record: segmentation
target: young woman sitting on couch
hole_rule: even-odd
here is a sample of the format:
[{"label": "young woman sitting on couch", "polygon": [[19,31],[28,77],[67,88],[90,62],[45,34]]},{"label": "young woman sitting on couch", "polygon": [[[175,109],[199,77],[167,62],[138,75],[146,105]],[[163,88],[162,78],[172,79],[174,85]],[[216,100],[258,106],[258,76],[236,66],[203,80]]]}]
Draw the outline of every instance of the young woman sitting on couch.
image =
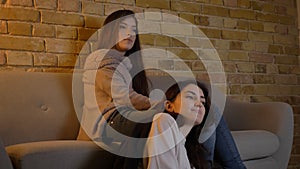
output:
[{"label": "young woman sitting on couch", "polygon": [[[147,137],[151,124],[154,115],[163,111],[164,106],[163,101],[152,102],[149,98],[149,90],[141,56],[137,22],[133,11],[127,10],[120,10],[114,12],[108,16],[104,22],[104,26],[101,31],[98,48],[99,49],[88,56],[85,65],[86,71],[83,78],[85,99],[84,112],[87,116],[90,114],[98,115],[93,125],[94,129],[92,133],[88,133],[94,141],[109,147],[112,142],[121,142],[117,147],[110,147],[114,154],[118,154],[120,158],[116,160],[114,168],[125,168],[132,169],[137,168],[138,163],[138,158],[141,158],[143,154],[144,143],[130,138],[136,138]],[[221,120],[215,132],[203,145],[208,152],[207,160],[210,166],[214,157],[214,151],[219,152],[222,166],[232,169],[244,169],[240,157],[228,128],[224,127],[225,122]],[[97,69],[94,77],[92,73],[88,71],[91,69]],[[192,157],[191,162],[192,166],[196,167]],[[97,101],[93,100],[93,92]],[[148,122],[141,125],[140,122]],[[223,139],[223,135],[229,136]],[[174,110],[174,113],[181,113]],[[169,104],[173,102],[170,99]],[[141,147],[136,146],[141,144]]]},{"label": "young woman sitting on couch", "polygon": [[[165,113],[160,113],[154,116],[146,148],[146,153],[149,157],[146,163],[147,169],[156,169],[160,168],[167,169],[202,169],[217,168],[240,169],[244,169],[246,168],[242,162],[231,135],[223,118],[222,117],[216,130],[216,132],[204,143],[199,143],[200,134],[205,122],[211,105],[210,101],[209,92],[205,84],[199,82],[194,80],[188,80],[179,82],[171,86],[166,92]],[[214,156],[213,151],[215,151],[219,158],[217,159],[218,165],[213,164]],[[184,131],[189,130],[187,136],[184,136]]]}]

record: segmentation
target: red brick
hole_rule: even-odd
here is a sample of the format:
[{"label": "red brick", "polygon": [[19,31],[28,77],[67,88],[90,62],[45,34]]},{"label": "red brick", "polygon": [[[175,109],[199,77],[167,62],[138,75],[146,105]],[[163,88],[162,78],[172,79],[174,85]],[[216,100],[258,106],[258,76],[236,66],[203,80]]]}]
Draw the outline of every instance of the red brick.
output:
[{"label": "red brick", "polygon": [[267,74],[278,74],[279,73],[278,66],[274,64],[268,64],[267,67]]},{"label": "red brick", "polygon": [[294,65],[298,65],[298,56],[293,56],[291,55],[287,56],[281,55],[279,56],[275,56],[275,63],[280,64],[285,64]]},{"label": "red brick", "polygon": [[47,52],[54,53],[65,53],[69,54],[71,53],[76,54],[80,52],[82,46],[80,45],[83,45],[79,43],[74,41],[68,40],[49,39],[46,39],[46,46]]},{"label": "red brick", "polygon": [[229,15],[229,9],[221,7],[215,6],[210,6],[206,5],[202,7],[203,9],[202,13],[205,14],[211,15],[213,16],[217,16],[228,17]]},{"label": "red brick", "polygon": [[193,70],[191,69],[192,65],[191,67],[191,62],[189,61],[183,62],[185,61],[174,61],[174,68],[175,70],[188,71]]},{"label": "red brick", "polygon": [[242,8],[246,8],[246,9],[250,8],[250,1],[248,0],[238,0],[237,5],[238,3],[238,7]]},{"label": "red brick", "polygon": [[255,65],[255,73],[267,73],[267,66],[264,64],[259,64]]},{"label": "red brick", "polygon": [[[155,36],[155,45],[158,46],[162,46],[169,47],[171,44],[171,39],[170,38],[165,36],[164,36],[159,35]],[[192,47],[192,43],[190,46]],[[198,44],[199,46],[199,43]]]},{"label": "red brick", "polygon": [[238,4],[237,0],[224,0],[224,5],[226,6],[233,7],[237,7],[237,2]]},{"label": "red brick", "polygon": [[288,45],[286,44],[290,45],[294,45],[298,43],[298,38],[296,36],[292,35],[274,35],[273,37],[275,45],[276,44],[279,44]]},{"label": "red brick", "polygon": [[280,34],[287,35],[288,33],[288,27],[285,25],[281,25],[277,24],[275,27],[275,31]]},{"label": "red brick", "polygon": [[141,45],[154,45],[155,41],[155,35],[147,34],[142,34],[139,36]]},{"label": "red brick", "polygon": [[77,59],[76,55],[68,54],[59,54],[58,57],[58,66],[61,67],[74,67],[76,64]]},{"label": "red brick", "polygon": [[205,73],[202,72],[198,74],[197,73],[196,78],[204,82],[209,82],[210,80],[208,75],[209,74]]},{"label": "red brick", "polygon": [[229,84],[230,94],[241,94],[242,93],[241,90],[241,85],[230,85]]},{"label": "red brick", "polygon": [[261,22],[253,22],[250,24],[251,30],[258,31],[264,31],[264,24]]},{"label": "red brick", "polygon": [[265,14],[259,13],[255,16],[257,16],[257,20],[260,21],[264,21],[276,23],[279,23],[279,17],[277,15],[273,14]]},{"label": "red brick", "polygon": [[[300,66],[296,65],[294,67],[292,67],[291,73],[295,74],[300,75]],[[300,79],[300,77],[299,78]],[[300,81],[299,81],[300,82]],[[300,83],[299,84],[300,84]]]},{"label": "red brick", "polygon": [[253,77],[251,75],[239,74],[228,74],[227,79],[228,83],[231,84],[253,84],[254,80],[253,82]]},{"label": "red brick", "polygon": [[262,6],[262,11],[261,9],[262,12],[273,13],[275,12],[275,8],[274,4],[270,3],[264,3]]},{"label": "red brick", "polygon": [[222,36],[224,39],[239,40],[248,40],[248,36],[246,32],[235,31],[227,30],[222,30]]},{"label": "red brick", "polygon": [[270,42],[262,41],[256,41],[257,42],[254,41],[252,42],[255,42],[255,50],[253,50],[259,53],[267,53],[268,51],[268,47],[269,49]]},{"label": "red brick", "polygon": [[32,7],[33,5],[33,1],[31,0],[9,0],[6,2],[8,5],[17,6],[21,6]]},{"label": "red brick", "polygon": [[174,70],[174,60],[159,60],[158,63],[158,68],[162,70]]},{"label": "red brick", "polygon": [[231,41],[230,44],[230,50],[241,50],[242,42],[238,41]]},{"label": "red brick", "polygon": [[9,20],[29,21],[32,22],[38,22],[40,17],[40,13],[37,11],[33,9],[17,8],[8,8],[0,7],[0,19]]},{"label": "red brick", "polygon": [[242,20],[238,20],[237,23],[237,28],[241,30],[249,30],[249,22],[247,21]]},{"label": "red brick", "polygon": [[62,25],[79,26],[83,26],[84,24],[84,19],[81,15],[75,14],[58,13],[46,11],[42,11],[42,23],[46,23]]},{"label": "red brick", "polygon": [[249,10],[233,9],[229,11],[230,15],[230,17],[236,18],[243,19],[255,20],[256,18],[256,13],[253,11]]},{"label": "red brick", "polygon": [[252,63],[247,62],[245,63],[237,63],[237,68],[238,72],[245,73],[253,73],[254,71],[254,64]]},{"label": "red brick", "polygon": [[55,35],[55,27],[53,25],[43,24],[37,24],[33,26],[33,36],[42,37],[54,37]]},{"label": "red brick", "polygon": [[80,8],[80,4],[81,4],[79,0],[72,0],[70,4],[70,1],[68,0],[58,0],[58,9],[61,11],[65,11],[78,12]]},{"label": "red brick", "polygon": [[226,76],[224,74],[220,73],[209,73],[210,82],[213,83],[224,83],[222,84],[226,83]]},{"label": "red brick", "polygon": [[209,16],[208,19],[210,28],[211,27],[217,27],[218,28],[223,27],[224,23],[223,22],[223,18],[218,16]]},{"label": "red brick", "polygon": [[4,51],[0,51],[0,65],[4,65],[6,63],[6,59],[5,52]]},{"label": "red brick", "polygon": [[224,5],[223,0],[210,0],[210,4],[217,5]]},{"label": "red brick", "polygon": [[291,66],[289,65],[278,65],[279,74],[290,74],[291,72]]},{"label": "red brick", "polygon": [[133,5],[135,1],[136,0],[95,0],[95,2],[103,2],[115,4],[120,4],[129,5]]},{"label": "red brick", "polygon": [[201,29],[206,36],[210,38],[220,38],[221,36],[221,30],[217,29],[201,28],[203,29]]},{"label": "red brick", "polygon": [[204,71],[205,69],[205,67],[202,61],[198,60],[194,61],[192,63],[192,70],[195,71]]},{"label": "red brick", "polygon": [[44,41],[40,39],[29,38],[21,37],[16,37],[0,36],[0,48],[5,49],[25,50],[28,51],[44,51]]},{"label": "red brick", "polygon": [[104,17],[90,16],[85,16],[85,27],[90,28],[98,28],[98,29],[102,27],[102,25],[105,19]]},{"label": "red brick", "polygon": [[7,54],[7,64],[10,65],[17,65],[26,66],[30,66],[32,65],[33,57],[32,59],[32,54],[29,52],[20,52],[12,51],[8,51]]},{"label": "red brick", "polygon": [[223,62],[224,71],[227,72],[231,73],[235,73],[237,70],[236,65],[233,63],[227,62],[229,63],[225,62],[226,63]]},{"label": "red brick", "polygon": [[57,0],[35,0],[35,4],[36,8],[49,9],[56,9],[57,7]]},{"label": "red brick", "polygon": [[100,15],[104,15],[104,5],[102,4],[89,1],[82,1],[82,12],[84,13],[91,14]]},{"label": "red brick", "polygon": [[263,27],[264,25],[264,30],[263,31],[267,33],[267,32],[271,32],[274,33],[275,32],[275,28],[276,24],[274,23],[266,23],[268,22],[264,23]]},{"label": "red brick", "polygon": [[35,53],[34,56],[34,66],[57,66],[57,56],[55,54],[45,53]]},{"label": "red brick", "polygon": [[237,20],[235,19],[229,18],[225,18],[224,21],[224,27],[227,28],[232,28],[233,29],[237,27]]},{"label": "red brick", "polygon": [[234,61],[248,61],[249,57],[248,59],[248,54],[246,52],[242,51],[240,52],[229,52],[228,57],[229,60]]},{"label": "red brick", "polygon": [[251,61],[253,61],[259,63],[273,63],[274,59],[274,56],[270,54],[256,53],[249,53],[250,62]]},{"label": "red brick", "polygon": [[136,6],[140,7],[151,8],[169,9],[170,9],[170,1],[168,0],[153,0],[149,1],[145,0],[136,0]]},{"label": "red brick", "polygon": [[182,59],[191,60],[199,59],[198,58],[197,54],[195,54],[191,49],[175,48],[168,48],[167,51],[171,52],[178,57]]},{"label": "red brick", "polygon": [[186,2],[182,1],[171,1],[171,9],[175,11],[187,12],[196,13],[200,13],[201,7],[201,5],[197,3]]},{"label": "red brick", "polygon": [[[296,114],[300,115],[300,106],[293,106],[293,110],[294,114]],[[300,140],[299,139],[297,143],[300,144]]]},{"label": "red brick", "polygon": [[297,76],[295,75],[277,75],[275,78],[276,84],[282,84],[293,85],[297,84]]},{"label": "red brick", "polygon": [[259,32],[260,33],[256,32],[249,32],[248,35],[249,40],[252,41],[267,42],[272,43],[273,41],[273,36],[270,34],[263,33]]},{"label": "red brick", "polygon": [[284,6],[275,6],[275,13],[281,15],[286,15],[287,13],[287,8]]},{"label": "red brick", "polygon": [[254,78],[254,83],[257,84],[274,84],[275,80],[274,82],[274,76],[272,75],[255,75]]},{"label": "red brick", "polygon": [[21,35],[30,36],[32,31],[32,25],[28,23],[20,22],[8,22],[8,33],[12,35]]},{"label": "red brick", "polygon": [[185,23],[190,22],[191,24],[195,24],[195,15],[192,14],[182,13],[180,15],[179,13],[180,21],[181,23]]},{"label": "red brick", "polygon": [[268,52],[269,53],[279,54],[283,54],[283,47],[279,45],[269,45]]},{"label": "red brick", "polygon": [[261,11],[262,9],[262,3],[257,1],[252,1],[251,4],[253,10],[256,10]]},{"label": "red brick", "polygon": [[251,42],[243,41],[242,44],[242,50],[251,51],[255,51],[256,47],[256,43],[255,42]]},{"label": "red brick", "polygon": [[0,21],[0,33],[4,33],[4,34],[8,33],[7,26],[7,22],[5,21]]},{"label": "red brick", "polygon": [[294,18],[289,16],[278,16],[279,20],[279,23],[287,25],[295,25],[295,21],[296,22]]},{"label": "red brick", "polygon": [[105,4],[104,9],[104,13],[105,11],[104,15],[106,16],[109,15],[113,12],[115,11],[124,9],[124,7],[120,5],[110,4]]},{"label": "red brick", "polygon": [[63,26],[57,26],[56,29],[56,36],[57,38],[68,39],[76,39],[78,37],[77,34],[77,29],[73,27]]},{"label": "red brick", "polygon": [[81,40],[96,40],[97,36],[97,34],[93,34],[98,30],[94,29],[80,28],[78,30],[78,39]]},{"label": "red brick", "polygon": [[243,92],[239,94],[250,95],[256,94],[255,91],[255,87],[252,85],[244,85],[246,86],[242,86],[241,92]]}]

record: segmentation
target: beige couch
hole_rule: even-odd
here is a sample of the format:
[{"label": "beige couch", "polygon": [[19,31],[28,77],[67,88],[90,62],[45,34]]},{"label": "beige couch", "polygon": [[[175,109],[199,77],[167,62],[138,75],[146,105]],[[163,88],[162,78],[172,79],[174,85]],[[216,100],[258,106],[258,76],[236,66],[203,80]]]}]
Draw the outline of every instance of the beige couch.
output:
[{"label": "beige couch", "polygon": [[[30,169],[110,169],[116,156],[100,148],[90,141],[82,141],[76,140],[80,125],[74,109],[80,113],[83,103],[82,98],[83,95],[81,87],[76,86],[73,98],[72,95],[72,74],[58,73],[40,73],[18,72],[0,72],[0,91],[1,95],[0,106],[0,144],[0,169],[9,169]],[[227,99],[224,115],[231,129],[241,155],[248,169],[286,169],[289,159],[292,145],[293,135],[293,113],[291,108],[288,104],[276,102],[270,103],[250,103],[234,102]],[[157,84],[158,78],[153,78],[154,84]],[[167,79],[159,79],[159,84],[163,84],[161,80]],[[77,80],[81,79],[78,75]]]}]

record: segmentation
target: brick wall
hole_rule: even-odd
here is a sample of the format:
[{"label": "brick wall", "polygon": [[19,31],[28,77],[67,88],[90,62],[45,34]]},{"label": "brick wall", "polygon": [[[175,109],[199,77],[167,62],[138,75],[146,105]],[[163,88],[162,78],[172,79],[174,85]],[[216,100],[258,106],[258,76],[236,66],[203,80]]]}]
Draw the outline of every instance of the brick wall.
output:
[{"label": "brick wall", "polygon": [[[101,27],[105,16],[118,9],[131,9],[137,12],[160,11],[176,15],[196,25],[207,35],[219,54],[226,73],[228,85],[228,94],[235,99],[252,102],[279,101],[287,102],[293,106],[295,121],[293,150],[289,165],[289,169],[300,169],[300,76],[299,39],[296,0],[187,0],[183,1],[171,0],[110,0],[15,0],[0,0],[0,71],[9,71],[16,70],[20,71],[59,72],[72,72],[74,67],[82,65],[84,58],[80,58],[78,63],[75,62],[86,40]],[[150,34],[141,36],[144,48],[152,46],[181,55],[185,62],[199,77],[206,78],[204,64],[190,56],[186,55],[188,51],[174,38]],[[180,70],[184,68],[181,64],[171,60],[156,60],[154,64],[161,68],[172,70]]]}]

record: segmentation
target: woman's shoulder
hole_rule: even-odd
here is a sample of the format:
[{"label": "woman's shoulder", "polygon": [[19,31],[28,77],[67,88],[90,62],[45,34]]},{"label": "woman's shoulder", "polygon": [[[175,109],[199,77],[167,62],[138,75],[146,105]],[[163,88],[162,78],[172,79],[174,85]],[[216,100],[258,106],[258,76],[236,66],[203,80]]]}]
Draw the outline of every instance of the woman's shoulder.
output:
[{"label": "woman's shoulder", "polygon": [[87,69],[91,69],[107,68],[114,69],[119,65],[123,58],[122,57],[120,53],[115,50],[101,49],[100,49],[93,52],[89,55],[87,57],[85,63],[85,68]]},{"label": "woman's shoulder", "polygon": [[173,124],[177,122],[175,120],[170,114],[166,113],[158,113],[153,117],[153,121],[157,120],[161,121],[165,121],[163,122],[166,123]]}]

